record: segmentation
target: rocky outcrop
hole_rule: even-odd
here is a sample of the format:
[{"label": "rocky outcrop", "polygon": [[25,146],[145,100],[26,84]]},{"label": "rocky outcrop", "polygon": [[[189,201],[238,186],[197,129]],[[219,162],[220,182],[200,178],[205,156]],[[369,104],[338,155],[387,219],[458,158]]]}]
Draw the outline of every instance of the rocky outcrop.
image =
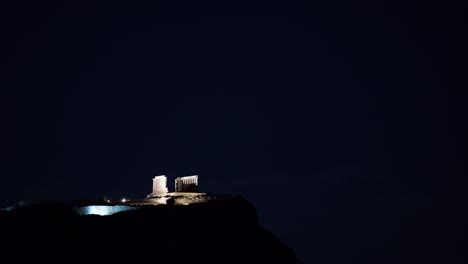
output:
[{"label": "rocky outcrop", "polygon": [[196,203],[185,206],[171,205],[145,206],[140,209],[121,212],[108,216],[99,216],[95,215],[79,216],[73,206],[60,204],[38,204],[0,212],[0,225],[4,230],[2,231],[3,251],[12,253],[3,255],[16,263],[24,263],[32,261],[43,263],[189,263],[299,263],[292,251],[278,240],[274,235],[259,225],[255,208],[241,197],[233,197],[228,199],[212,200],[205,203]]}]

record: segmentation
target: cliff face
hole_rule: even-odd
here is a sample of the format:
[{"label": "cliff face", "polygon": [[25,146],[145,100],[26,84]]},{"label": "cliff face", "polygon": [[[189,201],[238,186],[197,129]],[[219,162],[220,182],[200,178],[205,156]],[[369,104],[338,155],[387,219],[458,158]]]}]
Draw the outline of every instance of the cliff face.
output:
[{"label": "cliff face", "polygon": [[291,250],[259,225],[255,208],[245,200],[238,197],[185,206],[176,206],[166,205],[146,207],[136,210],[122,212],[109,216],[98,216],[94,215],[82,216],[77,215],[70,206],[57,204],[53,205],[37,205],[0,212],[0,225],[2,229],[3,252],[10,252],[2,257],[16,263],[23,263],[34,261],[53,263],[200,263],[299,263]]}]

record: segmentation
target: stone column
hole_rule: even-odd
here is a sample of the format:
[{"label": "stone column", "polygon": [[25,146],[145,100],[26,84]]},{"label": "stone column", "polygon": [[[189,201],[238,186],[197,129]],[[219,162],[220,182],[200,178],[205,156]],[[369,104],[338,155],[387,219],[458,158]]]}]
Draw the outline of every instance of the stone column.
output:
[{"label": "stone column", "polygon": [[164,194],[168,192],[167,185],[167,180],[166,176],[162,175],[160,176],[155,176],[153,180],[153,194],[160,194],[158,195]]}]

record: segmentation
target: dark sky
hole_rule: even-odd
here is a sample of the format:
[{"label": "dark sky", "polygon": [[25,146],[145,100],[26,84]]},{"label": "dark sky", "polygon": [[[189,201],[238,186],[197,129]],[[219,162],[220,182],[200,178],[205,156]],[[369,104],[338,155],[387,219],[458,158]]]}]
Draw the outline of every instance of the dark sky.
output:
[{"label": "dark sky", "polygon": [[349,1],[309,1],[308,5],[263,3],[233,4],[163,1],[146,4],[117,1],[106,3],[17,2],[1,5],[1,161],[0,204],[21,200],[64,200],[100,197],[105,194],[115,198],[126,196],[142,197],[151,192],[152,176],[163,174],[168,175],[171,191],[175,176],[199,174],[201,191],[243,195],[257,207],[262,224],[293,249],[304,263],[423,263],[455,263],[467,257],[463,251],[466,214],[461,199],[465,190],[466,122],[466,101],[461,90],[466,89],[466,57],[465,6],[409,1],[372,1],[356,3]]}]

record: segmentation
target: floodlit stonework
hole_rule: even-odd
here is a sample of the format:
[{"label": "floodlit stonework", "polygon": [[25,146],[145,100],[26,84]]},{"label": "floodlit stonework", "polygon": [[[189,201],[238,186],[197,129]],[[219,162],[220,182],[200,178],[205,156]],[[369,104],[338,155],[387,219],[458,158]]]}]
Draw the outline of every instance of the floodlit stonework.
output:
[{"label": "floodlit stonework", "polygon": [[192,175],[194,176],[190,176],[180,177],[176,178],[175,183],[175,191],[178,192],[198,192],[198,175]]},{"label": "floodlit stonework", "polygon": [[153,182],[153,192],[146,197],[145,201],[154,205],[163,204],[186,205],[196,203],[201,203],[206,202],[212,198],[206,195],[206,193],[202,193],[198,192],[198,175],[179,177],[175,178],[175,192],[169,192],[166,186],[167,180],[166,176],[162,175],[154,177]]},{"label": "floodlit stonework", "polygon": [[153,189],[152,194],[153,196],[162,195],[168,193],[167,182],[167,177],[164,175],[160,175],[162,176],[155,176],[153,179]]}]

